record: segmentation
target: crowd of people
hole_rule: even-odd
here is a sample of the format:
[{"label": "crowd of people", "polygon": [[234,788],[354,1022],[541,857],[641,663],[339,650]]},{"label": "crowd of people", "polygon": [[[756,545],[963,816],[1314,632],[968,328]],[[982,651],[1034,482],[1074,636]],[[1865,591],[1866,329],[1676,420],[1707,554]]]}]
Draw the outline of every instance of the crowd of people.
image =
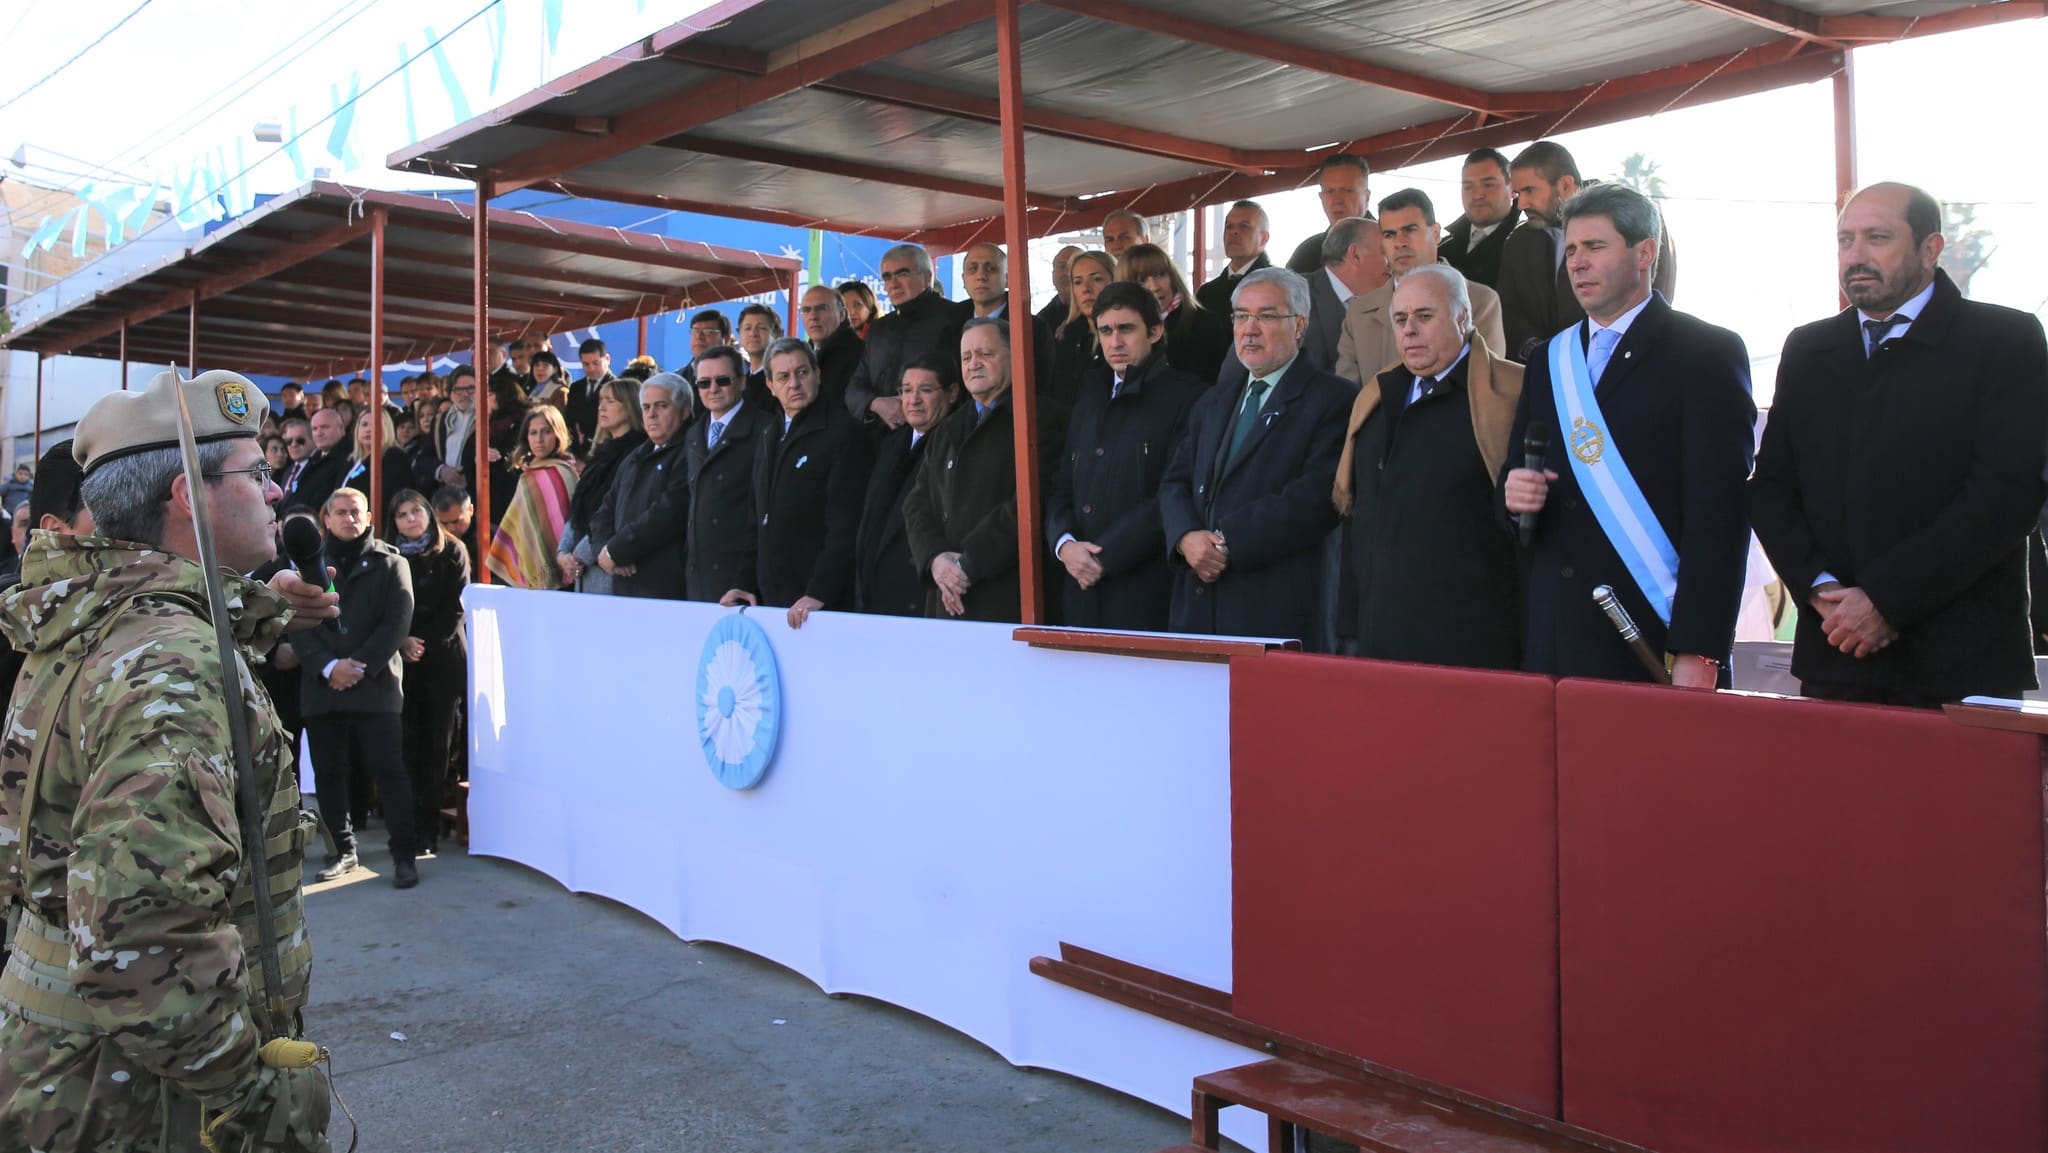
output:
[{"label": "crowd of people", "polygon": [[[1066,248],[1054,259],[1055,298],[1028,323],[1042,485],[1044,596],[1053,619],[1080,626],[1298,638],[1310,650],[1483,667],[1723,686],[1750,563],[1750,523],[1788,585],[1781,607],[1798,615],[1795,671],[1814,693],[1906,701],[2032,686],[2027,550],[2040,508],[2040,440],[1998,444],[1999,481],[1985,480],[1982,428],[2024,429],[2043,387],[2025,322],[1961,299],[1938,269],[1939,215],[1921,191],[1891,184],[1866,191],[1843,217],[1843,288],[1867,321],[1925,308],[1987,324],[2002,344],[1979,359],[2019,374],[1957,412],[1873,407],[1866,419],[1926,438],[1914,415],[1950,422],[1956,493],[2029,505],[2035,516],[1949,518],[1941,493],[1886,502],[1882,517],[1798,470],[1811,458],[1858,468],[1839,420],[1805,417],[1805,399],[1831,373],[1920,374],[1908,353],[1969,325],[1901,322],[1854,360],[1791,355],[1845,320],[1794,336],[1778,387],[1794,415],[1758,446],[1747,351],[1737,335],[1671,308],[1677,273],[1670,236],[1654,204],[1627,188],[1583,179],[1567,149],[1545,140],[1512,157],[1486,149],[1465,158],[1459,217],[1447,224],[1417,188],[1371,200],[1364,160],[1335,154],[1316,176],[1328,227],[1275,265],[1267,212],[1251,200],[1223,216],[1224,268],[1193,286],[1135,212],[1111,212],[1100,249]],[[280,436],[266,445],[291,507],[317,508],[338,488],[421,494],[495,580],[520,587],[775,606],[797,627],[816,609],[1017,621],[1022,600],[1011,393],[1015,380],[1006,253],[983,242],[963,252],[961,301],[937,292],[930,254],[913,244],[891,248],[880,263],[887,312],[858,281],[803,293],[801,339],[763,305],[690,317],[691,360],[670,373],[642,363],[615,377],[602,341],[584,342],[573,382],[544,348],[494,348],[483,386],[490,390],[488,540],[474,537],[476,375],[467,367],[405,380],[400,402],[370,414],[356,382],[285,394]],[[2018,630],[1967,671],[1909,625],[1982,627],[1994,618]],[[1912,519],[1879,533],[1902,505],[1950,535],[1954,568],[1883,558],[1936,532]],[[1627,645],[1594,590],[1607,589],[1646,643]],[[1891,223],[1878,246],[1850,225],[1882,207]],[[371,461],[372,421],[384,422],[387,449]]]}]

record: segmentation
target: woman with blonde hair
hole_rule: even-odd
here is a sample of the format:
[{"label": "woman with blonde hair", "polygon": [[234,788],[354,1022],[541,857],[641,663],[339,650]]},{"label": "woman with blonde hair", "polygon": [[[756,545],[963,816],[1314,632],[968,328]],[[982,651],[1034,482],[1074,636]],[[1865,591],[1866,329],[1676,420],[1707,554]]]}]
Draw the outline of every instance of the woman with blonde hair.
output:
[{"label": "woman with blonde hair", "polygon": [[1177,266],[1165,250],[1154,244],[1135,244],[1122,255],[1118,279],[1136,283],[1147,289],[1158,301],[1166,333],[1164,349],[1169,366],[1192,373],[1206,384],[1214,383],[1230,350],[1231,334],[1227,319],[1215,316],[1202,307]]},{"label": "woman with blonde hair", "polygon": [[1104,251],[1092,250],[1075,255],[1069,265],[1071,292],[1067,320],[1053,337],[1051,361],[1039,375],[1041,394],[1053,398],[1070,409],[1078,397],[1090,367],[1100,362],[1092,315],[1094,301],[1101,290],[1117,278],[1115,260]]},{"label": "woman with blonde hair", "polygon": [[599,386],[597,429],[557,543],[555,563],[567,582],[573,582],[577,591],[610,594],[612,577],[596,564],[597,551],[588,539],[591,519],[615,483],[619,462],[646,441],[639,401],[639,380],[619,376]]},{"label": "woman with blonde hair", "polygon": [[355,418],[355,432],[350,458],[351,464],[340,487],[352,488],[367,494],[372,490],[370,475],[373,428],[372,420],[381,420],[384,447],[377,466],[383,492],[390,493],[418,486],[410,459],[397,442],[393,419],[388,408],[366,409]]},{"label": "woman with blonde hair", "polygon": [[517,487],[489,547],[487,562],[490,571],[510,586],[534,589],[557,589],[566,582],[552,550],[562,531],[579,481],[577,464],[570,452],[570,437],[560,409],[542,403],[526,411],[510,459],[518,474]]}]

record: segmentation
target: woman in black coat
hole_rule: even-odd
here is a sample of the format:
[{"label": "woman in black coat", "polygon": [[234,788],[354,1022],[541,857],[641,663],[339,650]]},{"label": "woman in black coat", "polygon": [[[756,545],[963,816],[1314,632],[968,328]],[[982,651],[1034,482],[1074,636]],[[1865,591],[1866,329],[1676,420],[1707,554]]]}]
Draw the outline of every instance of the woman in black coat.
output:
[{"label": "woman in black coat", "polygon": [[1214,384],[1231,349],[1231,331],[1227,316],[1218,316],[1203,307],[1168,254],[1157,245],[1141,244],[1128,248],[1122,257],[1119,280],[1140,284],[1155,298],[1164,328],[1164,353],[1167,364],[1192,374],[1204,384]]},{"label": "woman in black coat", "polygon": [[[1065,453],[1047,479],[1045,537],[1059,561],[1065,624],[1085,627],[1159,632],[1167,629],[1171,587],[1158,503],[1159,484],[1171,455],[1185,433],[1186,413],[1204,389],[1204,382],[1169,363],[1160,314],[1153,294],[1138,284],[1122,282],[1105,289],[1098,299],[1097,328],[1114,330],[1103,342],[1105,364],[1098,368],[1071,416]],[[1119,369],[1122,380],[1111,391]]]},{"label": "woman in black coat", "polygon": [[1050,363],[1038,371],[1039,396],[1051,399],[1069,412],[1077,399],[1091,368],[1100,364],[1091,312],[1097,295],[1116,279],[1115,261],[1104,252],[1088,251],[1075,255],[1070,264],[1071,291],[1068,319],[1052,337]]},{"label": "woman in black coat", "polygon": [[372,448],[372,421],[381,420],[384,446],[378,473],[387,505],[391,494],[406,489],[420,487],[410,459],[397,442],[393,421],[388,409],[380,408],[373,411],[366,410],[356,418],[355,440],[350,465],[341,486],[355,489],[367,495],[371,494],[370,463]]},{"label": "woman in black coat", "polygon": [[614,377],[598,387],[597,431],[571,500],[555,560],[565,579],[573,583],[576,591],[610,594],[612,577],[597,566],[597,549],[589,539],[594,515],[614,486],[620,462],[647,441],[639,405],[639,381],[629,377]]},{"label": "woman in black coat", "polygon": [[409,634],[399,648],[404,662],[402,722],[404,761],[412,789],[416,831],[424,856],[437,852],[441,806],[468,669],[462,593],[470,581],[471,565],[463,544],[440,527],[425,496],[410,488],[394,496],[385,536],[408,564],[413,586],[414,608]]}]

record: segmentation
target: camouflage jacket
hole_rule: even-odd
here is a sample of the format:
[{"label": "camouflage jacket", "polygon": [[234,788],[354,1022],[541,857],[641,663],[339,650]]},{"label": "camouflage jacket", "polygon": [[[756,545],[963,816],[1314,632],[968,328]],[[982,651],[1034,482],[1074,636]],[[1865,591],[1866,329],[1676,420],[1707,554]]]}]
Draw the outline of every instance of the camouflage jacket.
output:
[{"label": "camouflage jacket", "polygon": [[[305,1002],[311,957],[301,906],[300,877],[305,834],[285,736],[248,662],[275,642],[291,614],[283,599],[255,581],[226,577],[260,795],[269,798],[262,851],[247,855],[237,814],[236,778],[202,569],[172,554],[103,539],[38,534],[26,556],[20,585],[0,597],[0,628],[28,655],[0,749],[0,899],[22,903],[68,941],[69,994],[90,1017],[91,1030],[66,1032],[10,1014],[0,1016],[0,1145],[38,1127],[21,1114],[96,1100],[102,1108],[156,1111],[165,1081],[214,1107],[237,1100],[256,1079],[261,1040],[291,1032],[292,1022],[269,1020],[263,997],[248,855],[270,872],[287,1005],[294,1015]],[[46,726],[52,727],[22,850],[18,838],[32,751]],[[87,1076],[115,1081],[113,1094],[66,1083]],[[102,1117],[96,1132],[120,1132],[123,1123]]]}]

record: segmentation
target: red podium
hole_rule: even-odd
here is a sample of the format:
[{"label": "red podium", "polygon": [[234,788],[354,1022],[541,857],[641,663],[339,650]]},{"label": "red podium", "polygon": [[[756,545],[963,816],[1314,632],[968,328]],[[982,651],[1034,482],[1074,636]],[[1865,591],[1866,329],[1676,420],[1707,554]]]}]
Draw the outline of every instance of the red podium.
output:
[{"label": "red podium", "polygon": [[1233,991],[1199,989],[1072,947],[1034,971],[1272,1053],[1277,1059],[1196,1079],[1195,1141],[1216,1148],[1215,1112],[1234,1103],[1267,1112],[1276,1150],[1305,1126],[1378,1150],[1662,1150],[1670,1153],[2048,1150],[2048,813],[2039,718],[1992,710],[1912,711],[1271,653],[1232,660]]}]

